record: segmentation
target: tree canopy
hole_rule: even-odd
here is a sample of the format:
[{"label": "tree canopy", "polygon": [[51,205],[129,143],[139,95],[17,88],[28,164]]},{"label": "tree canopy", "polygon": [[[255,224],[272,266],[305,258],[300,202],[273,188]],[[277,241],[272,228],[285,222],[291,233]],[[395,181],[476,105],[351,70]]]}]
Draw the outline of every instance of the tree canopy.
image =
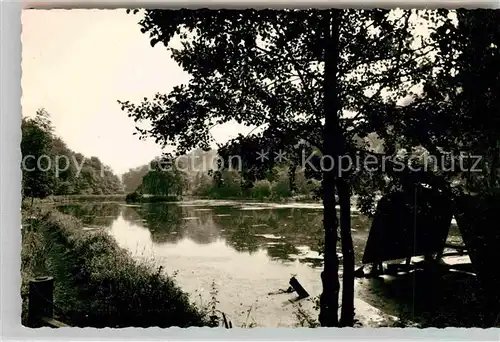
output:
[{"label": "tree canopy", "polygon": [[[139,23],[142,32],[149,35],[152,45],[163,43],[180,66],[192,75],[190,83],[177,86],[168,94],[158,94],[137,104],[119,100],[125,112],[137,122],[152,122],[151,129],[137,127],[139,135],[143,138],[150,136],[160,143],[177,145],[179,155],[197,146],[207,148],[211,140],[210,129],[215,125],[233,121],[258,128],[246,136],[240,136],[219,149],[219,154],[227,158],[230,153],[239,153],[244,163],[244,176],[252,182],[263,178],[266,170],[273,166],[273,157],[265,163],[256,161],[257,153],[264,149],[270,150],[270,155],[284,149],[291,159],[299,160],[303,147],[322,150],[322,132],[324,119],[323,101],[324,70],[322,16],[327,12],[316,10],[219,10],[191,10],[169,11],[147,10]],[[429,33],[438,26],[436,22],[448,22],[447,11],[436,13],[432,11],[345,10],[340,14],[339,63],[337,70],[339,109],[343,134],[350,145],[357,135],[363,138],[372,132],[379,131],[391,154],[394,149],[394,136],[387,133],[388,118],[399,109],[400,100],[415,93],[431,70],[436,46]],[[352,154],[360,148],[352,143]],[[299,149],[295,148],[300,142],[304,142]],[[375,183],[380,183],[380,175]]]},{"label": "tree canopy", "polygon": [[[497,186],[497,180],[499,149],[498,145],[500,121],[499,108],[499,97],[496,91],[500,86],[500,69],[498,62],[500,55],[500,30],[498,23],[500,16],[499,10],[457,10],[455,20],[443,25],[435,32],[433,37],[438,44],[433,72],[426,77],[423,83],[423,92],[415,97],[409,105],[394,116],[393,127],[403,147],[422,146],[434,155],[441,157],[447,165],[439,165],[439,174],[449,180],[465,178],[467,182],[462,182],[461,190],[476,191],[489,187],[493,188]],[[481,156],[481,163],[475,167],[482,172],[465,172],[457,167],[451,170],[452,163],[458,164],[464,158],[469,169],[475,163],[474,159],[467,160],[467,156]]]}]

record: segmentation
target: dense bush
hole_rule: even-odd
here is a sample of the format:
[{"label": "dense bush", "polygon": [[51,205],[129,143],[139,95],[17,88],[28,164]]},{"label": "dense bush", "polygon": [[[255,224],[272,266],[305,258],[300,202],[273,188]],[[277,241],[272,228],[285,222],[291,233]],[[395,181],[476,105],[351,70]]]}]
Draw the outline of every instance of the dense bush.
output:
[{"label": "dense bush", "polygon": [[125,200],[128,203],[133,203],[141,201],[142,197],[143,196],[139,193],[135,191],[126,195]]},{"label": "dense bush", "polygon": [[259,199],[264,199],[270,197],[271,193],[271,183],[267,180],[262,180],[255,182],[254,186],[251,189],[252,198],[253,197]]},{"label": "dense bush", "polygon": [[312,199],[315,192],[320,186],[318,181],[307,179],[303,171],[299,169],[295,172],[294,185],[294,189],[292,192],[289,170],[288,166],[280,166],[267,173],[265,179],[253,181],[250,188],[243,185],[245,182],[241,175],[237,172],[226,170],[209,174],[198,174],[191,184],[191,191],[193,195],[216,199],[239,198],[252,198],[262,200],[281,200],[298,196],[304,200],[307,198]]}]

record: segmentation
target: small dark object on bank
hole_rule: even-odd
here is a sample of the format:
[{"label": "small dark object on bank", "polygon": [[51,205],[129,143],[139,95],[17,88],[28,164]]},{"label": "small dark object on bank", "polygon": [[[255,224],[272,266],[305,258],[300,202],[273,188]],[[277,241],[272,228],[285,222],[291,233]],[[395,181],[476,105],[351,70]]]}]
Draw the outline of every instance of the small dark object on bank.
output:
[{"label": "small dark object on bank", "polygon": [[277,290],[279,291],[273,292],[269,292],[268,295],[273,295],[287,293],[291,293],[295,291],[293,288],[294,287],[289,286],[286,290],[282,289]]},{"label": "small dark object on bank", "polygon": [[292,277],[289,283],[297,293],[300,299],[304,298],[309,297],[309,295],[308,293],[302,286],[295,277]]}]

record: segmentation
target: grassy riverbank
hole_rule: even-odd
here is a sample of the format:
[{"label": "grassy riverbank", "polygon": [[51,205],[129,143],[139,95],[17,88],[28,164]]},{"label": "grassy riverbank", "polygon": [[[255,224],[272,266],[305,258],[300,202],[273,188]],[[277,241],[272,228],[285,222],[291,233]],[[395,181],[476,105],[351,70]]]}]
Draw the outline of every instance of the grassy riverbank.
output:
[{"label": "grassy riverbank", "polygon": [[106,201],[121,202],[125,201],[125,194],[111,194],[109,195],[77,195],[57,196],[53,196],[53,201],[57,202],[74,201]]},{"label": "grassy riverbank", "polygon": [[52,204],[54,203],[61,204],[79,202],[125,202],[126,194],[114,194],[112,195],[63,195],[49,196],[43,199],[37,198],[33,199],[29,198],[22,200],[22,208],[27,209],[47,204]]},{"label": "grassy riverbank", "polygon": [[191,304],[187,295],[178,287],[174,281],[152,266],[134,261],[127,252],[119,247],[113,238],[101,230],[90,231],[84,230],[80,221],[73,217],[54,211],[39,211],[23,229],[22,260],[22,274],[23,322],[26,317],[28,280],[33,277],[43,275],[52,275],[55,281],[54,302],[55,318],[74,326],[99,327],[145,327],[156,326],[163,327],[178,326],[182,327],[210,325],[208,310],[198,308]]}]

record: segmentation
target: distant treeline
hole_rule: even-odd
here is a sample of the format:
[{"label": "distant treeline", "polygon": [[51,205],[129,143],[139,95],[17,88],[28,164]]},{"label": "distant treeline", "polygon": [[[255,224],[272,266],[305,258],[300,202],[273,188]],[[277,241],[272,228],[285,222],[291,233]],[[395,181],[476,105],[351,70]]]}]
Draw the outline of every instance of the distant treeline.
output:
[{"label": "distant treeline", "polygon": [[[182,176],[182,179],[177,177],[177,182],[182,183],[181,190],[189,190],[191,181],[192,178],[199,173],[207,173],[208,168],[204,167],[203,162],[207,165],[212,162],[216,155],[216,150],[204,151],[201,149],[197,149],[188,154],[178,158],[180,159],[169,168],[171,172],[170,174],[176,177]],[[125,192],[129,193],[140,189],[143,183],[143,178],[150,172],[158,171],[158,166],[161,159],[160,157],[153,159],[150,163],[131,169],[122,175],[122,181]],[[163,173],[169,173],[165,168]],[[182,192],[180,189],[173,192]]]},{"label": "distant treeline", "polygon": [[54,134],[49,113],[43,109],[39,109],[34,117],[23,117],[22,122],[22,136],[21,149],[23,158],[21,167],[23,175],[22,187],[23,197],[42,198],[52,195],[92,195],[115,194],[123,191],[120,179],[108,166],[103,164],[96,156],[88,158],[68,148],[65,142]]},{"label": "distant treeline", "polygon": [[[184,194],[212,198],[238,198],[275,199],[295,197],[317,198],[321,185],[320,180],[313,174],[309,173],[301,167],[288,161],[277,164],[264,172],[263,176],[258,179],[250,180],[243,175],[248,174],[246,169],[239,171],[223,168],[218,172],[214,166],[219,151],[213,150],[204,151],[201,147],[177,158],[175,163],[170,163],[171,167],[160,172],[158,166],[162,159],[159,157],[153,160],[148,164],[131,169],[122,175],[122,182],[126,193],[136,192],[147,193],[153,195],[180,195]],[[354,143],[360,146],[368,145],[373,151],[380,152],[383,148],[383,141],[374,132],[362,138],[355,134]]]},{"label": "distant treeline", "polygon": [[266,173],[265,179],[255,181],[250,184],[243,178],[241,173],[235,170],[223,169],[218,171],[212,167],[214,159],[217,155],[215,150],[205,151],[197,149],[181,157],[182,161],[175,163],[178,167],[172,167],[161,170],[158,166],[161,159],[157,158],[150,163],[130,170],[121,177],[126,192],[135,192],[153,195],[181,195],[186,194],[194,196],[213,198],[241,198],[274,199],[285,198],[295,196],[314,196],[320,185],[319,181],[307,178],[303,170],[296,168],[292,172],[290,164],[284,163],[276,166]]}]

